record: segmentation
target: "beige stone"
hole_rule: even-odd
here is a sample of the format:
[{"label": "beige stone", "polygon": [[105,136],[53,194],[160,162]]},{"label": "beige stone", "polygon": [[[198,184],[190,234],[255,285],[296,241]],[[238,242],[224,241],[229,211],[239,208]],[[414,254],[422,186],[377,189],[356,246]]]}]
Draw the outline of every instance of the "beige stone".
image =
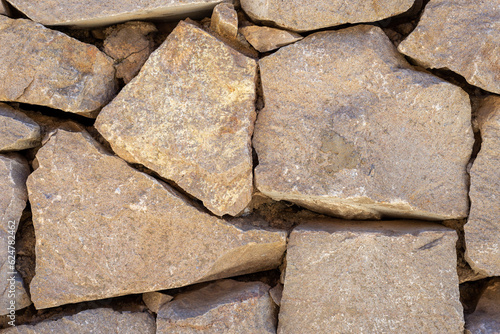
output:
[{"label": "beige stone", "polygon": [[411,8],[414,2],[413,0],[392,0],[370,1],[370,2],[359,0],[352,1],[336,0],[324,1],[326,0],[310,0],[306,2],[299,0],[290,0],[286,1],[280,0],[241,0],[241,5],[244,11],[254,20],[274,23],[278,26],[287,29],[295,31],[308,31],[350,23],[368,22],[381,20],[404,12]]},{"label": "beige stone", "polygon": [[111,100],[115,93],[114,70],[112,60],[94,46],[86,44],[69,37],[63,33],[45,28],[41,25],[25,19],[11,19],[0,15],[0,83],[0,101],[13,101],[45,106],[79,114],[89,117],[95,115],[95,111]]},{"label": "beige stone", "polygon": [[241,32],[247,40],[254,48],[260,52],[268,52],[293,43],[302,39],[303,37],[297,33],[291,32],[285,30],[261,26],[249,26],[241,28]]},{"label": "beige stone", "polygon": [[171,296],[163,293],[157,292],[149,292],[142,295],[143,302],[145,303],[149,310],[157,314],[162,305],[172,300],[174,298]]},{"label": "beige stone", "polygon": [[417,27],[398,47],[399,51],[414,59],[423,66],[429,68],[442,68],[451,70],[461,75],[471,84],[500,95],[500,0],[487,1],[477,0],[431,0],[427,5]]},{"label": "beige stone", "polygon": [[0,0],[0,15],[10,16],[10,10],[6,1],[4,0]]},{"label": "beige stone", "polygon": [[256,186],[264,194],[276,200],[287,200],[319,212],[349,218],[378,218],[382,216],[409,217],[428,219],[452,219],[466,216],[468,212],[468,176],[465,169],[472,151],[471,107],[468,95],[460,88],[429,74],[414,70],[397,51],[379,27],[361,25],[336,31],[316,33],[292,45],[284,47],[259,61],[265,106],[258,116],[253,141],[260,162],[255,171]]},{"label": "beige stone", "polygon": [[455,231],[436,224],[413,221],[374,222],[358,221],[344,221],[331,219],[302,225],[292,231],[287,250],[287,267],[279,317],[278,333],[288,334],[353,333],[463,333],[463,315],[459,297],[455,244],[457,239]]},{"label": "beige stone", "polygon": [[268,229],[265,222],[252,217],[223,220],[193,206],[167,185],[130,167],[126,162],[107,153],[87,133],[74,133],[58,130],[37,153],[38,168],[28,178],[28,188],[36,237],[36,274],[30,285],[32,299],[37,309],[52,307],[64,304],[167,289],[184,286],[199,282],[271,269],[279,266],[286,244],[286,232]]},{"label": "beige stone", "polygon": [[164,305],[158,313],[157,322],[157,334],[207,334],[276,333],[276,307],[269,295],[269,286],[261,282],[240,282],[232,280],[223,280],[211,284],[198,290],[183,293],[175,297],[173,301]]},{"label": "beige stone", "polygon": [[233,4],[229,3],[221,3],[215,7],[211,19],[211,23],[210,28],[215,32],[220,35],[225,36],[231,38],[236,38],[238,33],[238,16]]},{"label": "beige stone", "polygon": [[466,329],[469,330],[469,334],[496,334],[500,333],[500,279],[496,278],[489,282],[488,286],[481,296],[474,312],[465,316],[466,322]]},{"label": "beige stone", "polygon": [[105,308],[89,310],[83,311],[71,316],[66,316],[56,320],[47,320],[35,325],[22,325],[7,329],[1,333],[10,334],[51,334],[56,333],[87,334],[135,334],[139,333],[144,334],[155,334],[156,330],[155,319],[147,313],[141,312],[120,312]]},{"label": "beige stone", "polygon": [[37,146],[40,142],[41,138],[40,128],[38,124],[21,112],[16,110],[8,105],[0,103],[0,152],[24,150],[25,149]]},{"label": "beige stone", "polygon": [[492,96],[484,99],[480,107],[477,118],[482,138],[481,148],[473,164],[470,172],[471,182],[470,190],[471,208],[467,223],[464,227],[466,247],[466,258],[468,262],[475,271],[490,276],[500,276],[500,173],[500,97]]},{"label": "beige stone", "polygon": [[173,181],[188,193],[201,200],[208,209],[219,216],[226,214],[237,215],[249,204],[253,190],[252,175],[251,138],[255,116],[255,93],[256,65],[255,61],[241,54],[193,24],[180,22],[164,43],[150,57],[134,81],[127,85],[113,101],[101,111],[95,126],[119,156],[130,162],[143,164],[163,177]]},{"label": "beige stone", "polygon": [[16,233],[23,210],[26,205],[27,197],[26,180],[30,172],[28,164],[24,158],[17,154],[12,153],[10,154],[0,154],[0,216],[1,220],[0,229],[0,315],[9,314],[11,305],[13,302],[15,311],[29,306],[31,302],[24,287],[22,280],[15,267],[16,243]]}]

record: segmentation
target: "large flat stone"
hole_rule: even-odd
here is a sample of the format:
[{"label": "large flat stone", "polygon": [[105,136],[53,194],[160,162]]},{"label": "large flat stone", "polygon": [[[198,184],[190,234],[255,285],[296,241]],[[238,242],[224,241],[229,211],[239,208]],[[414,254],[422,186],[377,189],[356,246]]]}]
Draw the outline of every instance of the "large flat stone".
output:
[{"label": "large flat stone", "polygon": [[471,314],[466,315],[466,329],[470,332],[466,332],[466,334],[498,334],[500,331],[500,279],[496,278],[491,281],[486,289],[481,296],[474,312]]},{"label": "large flat stone", "polygon": [[470,193],[471,205],[470,214],[464,227],[466,247],[466,258],[468,262],[475,271],[488,276],[500,276],[500,173],[500,97],[492,96],[482,101],[477,118],[482,140],[480,151],[477,156],[470,171],[471,179]]},{"label": "large flat stone", "polygon": [[95,125],[99,132],[108,140],[116,154],[128,161],[142,164],[158,173],[162,177],[172,180],[188,193],[201,200],[208,209],[219,216],[226,214],[237,215],[249,204],[253,190],[252,177],[251,137],[255,118],[255,96],[256,62],[236,51],[195,25],[185,22],[181,22],[163,43],[150,57],[134,81],[127,85],[113,101],[101,111]]},{"label": "large flat stone", "polygon": [[172,301],[166,304],[160,309],[157,319],[157,334],[197,334],[262,333],[276,333],[276,316],[277,306],[272,300],[269,294],[270,287],[262,282],[240,282],[232,280],[221,280],[200,289],[180,294]]},{"label": "large flat stone", "polygon": [[95,111],[111,100],[116,91],[114,75],[113,61],[94,46],[80,42],[60,32],[48,29],[39,24],[23,19],[11,19],[0,15],[0,83],[0,101],[13,101],[46,106],[88,116],[95,116]]},{"label": "large flat stone", "polygon": [[194,207],[167,185],[130,167],[126,162],[107,153],[87,133],[73,133],[59,130],[37,153],[38,168],[28,177],[28,188],[36,237],[36,274],[30,285],[32,299],[37,309],[52,307],[63,304],[166,289],[188,285],[198,282],[276,268],[280,263],[286,244],[286,233],[255,226],[266,225],[263,221],[249,217],[230,220],[223,220]]},{"label": "large flat stone", "polygon": [[286,260],[287,265],[279,319],[278,333],[288,334],[353,333],[463,333],[463,315],[459,295],[455,245],[457,238],[455,231],[436,224],[411,221],[375,222],[328,220],[302,225],[292,231],[287,251]]},{"label": "large flat stone", "polygon": [[461,75],[471,84],[500,95],[500,0],[487,1],[479,0],[432,0],[426,5],[423,15],[416,28],[398,47],[399,51],[414,59],[423,66],[429,68],[442,68],[451,70]]},{"label": "large flat stone", "polygon": [[40,128],[38,124],[20,111],[16,110],[8,105],[0,103],[0,152],[22,150],[36,146],[40,143],[41,137]]},{"label": "large flat stone", "polygon": [[258,115],[253,142],[259,161],[255,174],[257,188],[266,195],[276,200],[287,200],[319,212],[350,218],[379,218],[383,216],[410,217],[429,219],[449,219],[465,217],[468,212],[468,176],[465,169],[472,151],[471,107],[468,95],[460,88],[431,75],[414,69],[396,50],[380,28],[362,25],[337,31],[316,33],[259,61],[266,107]]}]

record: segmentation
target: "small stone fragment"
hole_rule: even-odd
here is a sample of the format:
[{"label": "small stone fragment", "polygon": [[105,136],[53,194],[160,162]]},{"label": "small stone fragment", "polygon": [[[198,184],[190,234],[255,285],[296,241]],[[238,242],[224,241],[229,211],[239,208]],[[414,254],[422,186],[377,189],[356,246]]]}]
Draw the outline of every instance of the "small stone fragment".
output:
[{"label": "small stone fragment", "polygon": [[37,146],[40,142],[41,138],[40,128],[38,124],[21,112],[18,111],[6,104],[0,103],[0,152],[23,150]]},{"label": "small stone fragment", "polygon": [[271,297],[275,303],[279,306],[281,303],[282,296],[283,290],[283,285],[280,283],[279,283],[269,291]]},{"label": "small stone fragment", "polygon": [[354,1],[334,0],[312,0],[305,2],[301,0],[289,0],[285,1],[281,0],[241,0],[241,5],[243,9],[253,20],[260,21],[271,22],[282,28],[295,31],[308,31],[350,23],[368,22],[381,20],[404,12],[412,7],[414,0],[390,0],[368,1],[358,0]]},{"label": "small stone fragment", "polygon": [[114,70],[112,60],[94,46],[80,42],[60,32],[48,29],[39,24],[23,19],[11,19],[0,15],[0,83],[0,101],[13,101],[45,106],[79,114],[89,117],[95,116],[95,111],[111,100],[117,90],[114,80]]},{"label": "small stone fragment", "polygon": [[1,333],[8,334],[49,334],[60,333],[83,334],[139,334],[156,334],[156,328],[155,320],[150,314],[143,312],[120,312],[105,308],[100,308],[80,312],[72,316],[66,316],[61,319],[55,320],[47,320],[35,325],[22,325],[6,329]]},{"label": "small stone fragment", "polygon": [[159,48],[152,54],[134,81],[127,85],[113,101],[102,110],[94,125],[119,156],[130,162],[143,164],[163,177],[173,181],[188,193],[201,200],[208,209],[218,216],[239,214],[250,202],[253,189],[251,137],[255,118],[255,96],[256,62],[236,51],[195,25],[182,21]]},{"label": "small stone fragment", "polygon": [[168,289],[216,279],[272,269],[278,267],[286,247],[286,232],[266,228],[266,223],[254,217],[223,220],[194,207],[167,185],[130,167],[126,162],[108,153],[86,133],[74,133],[58,130],[38,152],[36,157],[39,167],[28,178],[28,188],[36,237],[36,274],[30,285],[32,299],[37,309],[90,300]]},{"label": "small stone fragment", "polygon": [[470,192],[471,206],[468,220],[464,227],[466,246],[466,258],[468,262],[475,271],[488,276],[500,276],[500,247],[499,243],[500,237],[500,159],[500,97],[491,96],[484,99],[478,111],[477,118],[482,140],[481,148],[470,170]]},{"label": "small stone fragment", "polygon": [[315,33],[292,45],[284,47],[259,61],[265,107],[259,114],[253,139],[259,162],[255,170],[256,186],[265,195],[277,200],[290,201],[318,212],[347,218],[411,217],[436,220],[462,218],[468,214],[468,176],[466,172],[474,141],[471,125],[471,107],[468,94],[458,87],[430,74],[416,70],[408,64],[379,27],[358,25],[347,29]]},{"label": "small stone fragment", "polygon": [[496,278],[489,282],[488,286],[481,296],[474,312],[465,316],[466,324],[466,329],[470,331],[469,334],[496,334],[500,333],[500,279]]},{"label": "small stone fragment", "polygon": [[0,0],[0,15],[10,16],[10,10],[6,1],[4,0]]},{"label": "small stone fragment", "polygon": [[412,58],[425,68],[449,69],[461,75],[471,84],[479,87],[485,90],[500,94],[500,0],[489,1],[477,0],[432,0],[426,5],[423,15],[416,28],[398,47],[399,51]]},{"label": "small stone fragment", "polygon": [[260,52],[266,52],[271,51],[276,49],[293,43],[304,38],[297,33],[291,32],[285,30],[261,26],[249,26],[241,28],[241,32],[247,40],[254,48]]},{"label": "small stone fragment", "polygon": [[269,286],[261,282],[240,282],[232,280],[221,280],[198,290],[183,293],[175,297],[173,301],[164,305],[159,311],[157,319],[157,334],[193,334],[197,333],[202,334],[257,333],[276,333],[276,306],[269,295]]},{"label": "small stone fragment", "polygon": [[213,31],[219,35],[225,36],[229,38],[236,38],[238,33],[238,16],[233,4],[229,3],[222,3],[217,5],[214,9],[211,19],[211,23],[210,27]]},{"label": "small stone fragment", "polygon": [[162,305],[172,300],[174,298],[171,296],[163,293],[157,292],[149,292],[144,294],[143,293],[142,298],[148,309],[157,314]]},{"label": "small stone fragment", "polygon": [[353,333],[463,333],[463,313],[459,298],[459,288],[456,270],[456,257],[455,244],[457,236],[455,231],[436,224],[414,221],[371,222],[363,221],[344,221],[331,219],[302,225],[292,231],[287,250],[287,268],[279,318],[278,333],[288,334]]}]

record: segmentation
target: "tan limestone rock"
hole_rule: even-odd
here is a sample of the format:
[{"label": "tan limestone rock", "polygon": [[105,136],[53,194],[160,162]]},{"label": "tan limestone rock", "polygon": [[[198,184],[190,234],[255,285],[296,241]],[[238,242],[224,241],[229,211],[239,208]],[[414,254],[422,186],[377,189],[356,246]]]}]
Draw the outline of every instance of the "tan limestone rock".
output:
[{"label": "tan limestone rock", "polygon": [[260,52],[266,52],[271,51],[276,49],[293,43],[302,39],[303,37],[297,33],[291,32],[285,30],[261,26],[249,26],[241,28],[241,32],[247,40],[254,48]]},{"label": "tan limestone rock", "polygon": [[101,308],[83,311],[71,316],[66,316],[57,320],[47,320],[34,325],[24,325],[18,326],[4,330],[2,333],[7,334],[51,334],[55,333],[90,334],[155,334],[156,330],[155,319],[147,313],[143,312],[120,312],[105,308]]},{"label": "tan limestone rock", "polygon": [[442,68],[451,70],[461,75],[471,84],[500,95],[500,0],[487,1],[477,0],[431,0],[426,6],[423,15],[416,28],[398,47],[399,51],[412,58],[424,67],[431,68]]},{"label": "tan limestone rock", "polygon": [[157,314],[162,305],[172,300],[174,298],[171,296],[163,293],[157,292],[147,292],[149,293],[144,293],[142,296],[143,302],[147,305],[148,309]]},{"label": "tan limestone rock", "polygon": [[500,279],[496,278],[489,282],[488,286],[481,296],[474,312],[465,316],[466,322],[466,328],[470,334],[496,334],[500,333]]},{"label": "tan limestone rock", "polygon": [[468,95],[460,88],[429,74],[417,71],[400,55],[379,27],[361,25],[336,31],[316,33],[292,45],[284,47],[259,61],[265,106],[258,116],[253,141],[260,162],[255,171],[256,186],[265,195],[277,200],[287,200],[319,212],[343,217],[364,219],[385,216],[445,219],[465,217],[468,211],[468,176],[465,169],[472,151],[471,107]]},{"label": "tan limestone rock", "polygon": [[221,3],[215,7],[211,19],[211,23],[210,28],[215,32],[220,35],[225,36],[231,38],[236,38],[238,33],[238,16],[233,4],[229,3]]},{"label": "tan limestone rock", "polygon": [[278,0],[241,0],[241,5],[243,9],[253,20],[271,22],[282,28],[295,31],[307,31],[350,23],[368,22],[381,20],[404,12],[412,7],[414,0],[392,0],[370,1],[354,0],[356,1],[332,0],[310,0],[306,2],[299,0],[290,0],[286,1]]},{"label": "tan limestone rock", "polygon": [[0,15],[10,16],[10,8],[8,7],[8,3],[4,0],[0,0]]},{"label": "tan limestone rock", "polygon": [[180,294],[171,302],[166,304],[160,309],[157,319],[157,334],[212,334],[263,333],[276,333],[276,306],[269,295],[269,286],[261,282],[240,282],[232,280],[221,280],[200,289]]},{"label": "tan limestone rock", "polygon": [[37,146],[40,142],[41,138],[40,128],[38,124],[21,112],[13,108],[6,104],[0,103],[0,152],[24,150],[25,149]]},{"label": "tan limestone rock", "polygon": [[279,317],[278,333],[296,334],[348,333],[462,333],[464,324],[462,307],[459,300],[459,288],[456,270],[456,257],[455,244],[457,236],[455,231],[436,224],[412,221],[377,222],[332,220],[301,225],[292,231],[287,250],[287,267]]},{"label": "tan limestone rock", "polygon": [[475,271],[490,276],[500,276],[500,158],[500,97],[492,96],[487,98],[482,102],[478,112],[477,119],[482,139],[481,148],[470,170],[471,180],[470,192],[471,206],[469,217],[464,227],[466,247],[466,258],[468,262]]},{"label": "tan limestone rock", "polygon": [[80,42],[60,32],[48,29],[39,24],[23,19],[11,19],[0,15],[0,83],[0,101],[13,101],[45,106],[79,114],[89,117],[95,116],[95,111],[111,100],[115,93],[114,70],[112,60],[94,46]]},{"label": "tan limestone rock", "polygon": [[237,215],[249,204],[253,190],[252,175],[251,138],[255,116],[255,93],[256,65],[255,61],[241,54],[193,24],[180,22],[164,43],[150,57],[134,81],[127,85],[113,101],[102,110],[94,126],[110,143],[116,154],[130,162],[143,164],[163,177],[173,181],[188,193],[201,200],[208,209],[219,216],[226,214]]},{"label": "tan limestone rock", "polygon": [[279,266],[286,244],[286,233],[265,228],[265,222],[251,217],[223,220],[194,207],[167,185],[130,167],[126,162],[107,153],[87,133],[72,133],[58,130],[37,153],[38,168],[28,177],[28,188],[36,237],[36,274],[30,285],[32,299],[37,309],[52,307],[64,304],[167,289],[189,285],[198,282],[272,269]]}]

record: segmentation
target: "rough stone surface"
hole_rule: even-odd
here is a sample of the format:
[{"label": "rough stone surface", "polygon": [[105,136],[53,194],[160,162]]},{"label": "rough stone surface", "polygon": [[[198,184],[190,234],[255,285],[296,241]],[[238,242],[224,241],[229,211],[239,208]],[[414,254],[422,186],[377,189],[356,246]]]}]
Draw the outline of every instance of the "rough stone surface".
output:
[{"label": "rough stone surface", "polygon": [[260,26],[249,26],[241,28],[241,32],[247,40],[254,48],[260,52],[266,52],[274,50],[283,46],[285,46],[300,40],[304,37],[296,33],[280,29]]},{"label": "rough stone surface", "polygon": [[6,1],[4,0],[0,0],[0,15],[3,15],[10,16],[10,10]]},{"label": "rough stone surface", "polygon": [[276,306],[269,295],[269,286],[261,282],[240,282],[232,280],[223,280],[211,284],[201,289],[178,295],[172,302],[166,304],[160,309],[157,319],[157,334],[193,334],[198,333],[202,334],[257,333],[276,333]]},{"label": "rough stone surface", "polygon": [[472,314],[466,315],[466,329],[470,332],[466,334],[496,334],[500,333],[500,279],[497,278],[491,281],[486,289],[483,293],[477,305],[475,310]]},{"label": "rough stone surface", "polygon": [[406,0],[358,1],[329,0],[331,1],[317,0],[313,0],[305,2],[301,0],[292,0],[288,1],[276,0],[241,0],[241,5],[243,9],[253,20],[271,22],[282,28],[297,31],[308,31],[349,23],[369,22],[376,21],[405,12],[412,7],[414,0]]},{"label": "rough stone surface", "polygon": [[139,334],[155,334],[156,328],[154,317],[144,312],[120,312],[105,308],[99,308],[80,312],[72,316],[66,316],[57,320],[47,320],[35,325],[23,325],[7,329],[1,332],[7,334],[47,334],[60,333],[83,334]]},{"label": "rough stone surface", "polygon": [[[27,161],[19,155],[11,153],[12,154],[0,154],[0,211],[1,215],[0,234],[0,315],[8,314],[11,301],[15,301],[15,309],[21,309],[29,306],[31,302],[24,287],[21,277],[17,274],[10,274],[16,272],[14,260],[15,254],[8,251],[15,251],[16,247],[15,242],[15,236],[23,210],[26,205],[26,201],[28,197],[25,183],[30,171]],[[13,285],[17,288],[11,289],[11,281],[7,281],[14,276]],[[14,289],[15,299],[10,295]]]},{"label": "rough stone surface", "polygon": [[143,294],[142,298],[148,309],[157,314],[161,306],[170,301],[174,298],[173,297],[169,295],[163,293],[157,292],[150,292]]},{"label": "rough stone surface", "polygon": [[238,33],[238,16],[233,4],[227,3],[221,3],[215,7],[211,19],[211,29],[218,34],[231,38],[236,38]]},{"label": "rough stone surface", "polygon": [[28,178],[28,188],[36,237],[36,274],[30,285],[32,299],[37,309],[46,308],[69,303],[154,291],[189,285],[198,282],[272,269],[279,266],[286,244],[286,233],[264,228],[265,222],[251,217],[223,220],[194,207],[168,186],[132,168],[125,161],[106,153],[88,134],[59,131],[36,153],[38,168]]},{"label": "rough stone surface", "polygon": [[225,214],[238,215],[251,201],[252,188],[252,159],[251,138],[255,116],[255,93],[256,65],[255,61],[237,52],[203,30],[190,23],[180,22],[164,43],[150,57],[134,81],[127,85],[113,101],[102,110],[95,124],[96,128],[109,142],[116,153],[129,162],[140,163],[153,170],[163,177],[172,180],[188,193],[201,200],[208,209],[220,217]]},{"label": "rough stone surface", "polygon": [[440,225],[413,221],[376,222],[329,220],[302,225],[292,231],[287,251],[287,264],[284,288],[279,317],[278,333],[286,334],[353,333],[463,333],[463,315],[459,297],[459,290],[456,263],[455,243],[457,239],[456,232]]},{"label": "rough stone surface", "polygon": [[11,19],[0,15],[0,83],[0,101],[13,101],[46,106],[88,116],[94,116],[93,112],[111,100],[115,93],[114,70],[112,60],[94,46],[80,42],[60,32],[48,29],[31,21],[23,19]]},{"label": "rough stone surface", "polygon": [[432,0],[426,5],[424,13],[417,27],[398,47],[399,51],[414,59],[423,66],[429,68],[442,68],[449,69],[461,75],[471,84],[500,95],[500,0],[487,1],[479,0]]},{"label": "rough stone surface", "polygon": [[39,125],[23,113],[18,111],[6,104],[0,103],[0,152],[22,150],[36,146],[40,143],[41,137],[40,129]]},{"label": "rough stone surface", "polygon": [[255,173],[256,185],[261,192],[276,200],[287,200],[319,212],[349,218],[378,218],[382,215],[431,219],[450,219],[464,217],[468,214],[468,195],[466,166],[470,158],[473,142],[473,134],[470,123],[471,109],[469,97],[463,90],[432,75],[414,70],[397,51],[379,27],[361,25],[337,31],[316,33],[259,61],[265,105],[258,117],[253,142],[259,161]]},{"label": "rough stone surface", "polygon": [[470,171],[471,179],[470,193],[471,205],[470,214],[467,223],[464,227],[466,246],[466,259],[475,271],[491,276],[500,276],[500,166],[500,97],[492,96],[485,99],[481,105],[477,115],[482,141],[480,151],[477,156]]}]

